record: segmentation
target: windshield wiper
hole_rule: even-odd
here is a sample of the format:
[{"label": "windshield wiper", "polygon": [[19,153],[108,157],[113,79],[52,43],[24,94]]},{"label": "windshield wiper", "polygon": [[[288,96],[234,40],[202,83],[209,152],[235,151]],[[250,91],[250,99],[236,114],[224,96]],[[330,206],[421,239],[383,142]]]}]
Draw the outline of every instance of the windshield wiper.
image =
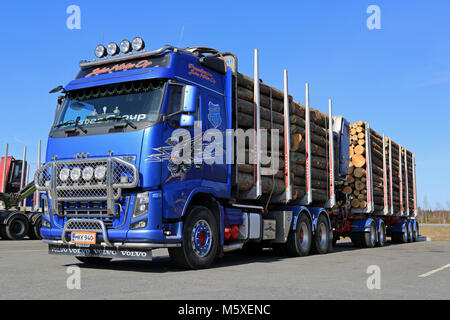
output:
[{"label": "windshield wiper", "polygon": [[54,128],[61,128],[59,127],[70,125],[75,124],[75,121],[71,120],[64,122],[54,126]]},{"label": "windshield wiper", "polygon": [[75,121],[71,120],[66,122],[59,125],[57,126],[69,125],[74,124],[74,128],[72,129],[66,129],[65,132],[68,133],[76,131],[78,129],[82,131],[82,132],[86,134],[88,131],[81,126],[80,127],[79,122],[81,118],[82,117],[78,116]]},{"label": "windshield wiper", "polygon": [[[118,121],[123,120],[125,121],[125,125],[124,127],[128,126],[127,125],[133,128],[133,129],[137,129],[137,127],[130,121],[124,116],[116,116],[112,115],[102,118],[96,119],[96,122],[107,121],[113,120]],[[120,127],[116,125],[115,125],[115,127]]]}]

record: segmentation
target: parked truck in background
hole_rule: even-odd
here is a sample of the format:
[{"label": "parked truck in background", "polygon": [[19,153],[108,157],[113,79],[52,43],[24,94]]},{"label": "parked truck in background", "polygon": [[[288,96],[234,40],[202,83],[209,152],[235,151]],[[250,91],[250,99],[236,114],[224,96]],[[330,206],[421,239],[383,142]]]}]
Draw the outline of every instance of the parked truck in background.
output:
[{"label": "parked truck in background", "polygon": [[[97,60],[81,61],[79,74],[68,85],[55,88],[52,92],[61,92],[54,120],[47,143],[46,163],[35,173],[35,186],[46,195],[41,233],[50,253],[72,255],[87,263],[104,263],[114,258],[151,259],[152,249],[167,248],[175,264],[192,269],[205,268],[225,252],[241,249],[253,251],[269,248],[280,254],[291,256],[305,256],[311,252],[326,253],[332,250],[333,244],[340,236],[350,236],[356,245],[364,247],[383,246],[388,235],[401,242],[417,240],[418,228],[415,206],[396,211],[390,202],[394,200],[387,173],[383,181],[385,206],[381,209],[373,203],[370,140],[366,142],[365,164],[366,206],[357,210],[351,206],[352,195],[344,193],[349,169],[349,123],[343,116],[332,116],[331,99],[327,115],[309,107],[308,86],[305,106],[295,103],[288,92],[287,70],[284,74],[284,92],[268,86],[259,80],[259,58],[255,49],[254,79],[239,74],[237,56],[202,47],[182,49],[166,46],[154,51],[145,51],[143,39],[137,37],[133,42],[111,43],[106,48],[100,44],[96,49]],[[216,161],[196,158],[199,142],[202,153],[208,148],[208,143],[216,141],[227,151],[223,153],[209,152]],[[229,149],[239,138],[235,132],[242,128],[249,129],[241,154],[238,148]],[[178,155],[188,153],[189,161],[175,162],[172,151],[180,148]],[[263,149],[265,130],[269,131],[270,150],[267,154]],[[240,164],[237,158],[243,154],[257,161]],[[321,127],[312,121],[313,114],[324,123]],[[271,165],[276,157],[280,162],[279,171]],[[252,108],[250,118],[241,111],[248,107]],[[271,160],[269,165],[262,163],[264,153]],[[181,129],[190,136],[186,138],[176,134]],[[281,138],[278,146],[273,144],[278,133]],[[250,105],[240,99],[250,95]]]},{"label": "parked truck in background", "polygon": [[[21,210],[20,203],[27,200],[36,190],[33,182],[22,188],[24,181],[23,169],[27,167],[23,160],[18,160],[11,156],[7,157],[2,157],[0,163],[0,184],[2,192],[0,192],[0,200],[3,204],[4,208],[0,210],[0,238],[8,240],[19,240],[23,239],[27,236],[31,239],[41,239],[40,233],[41,221],[41,212],[33,210]],[[24,207],[26,208],[26,203]]]}]

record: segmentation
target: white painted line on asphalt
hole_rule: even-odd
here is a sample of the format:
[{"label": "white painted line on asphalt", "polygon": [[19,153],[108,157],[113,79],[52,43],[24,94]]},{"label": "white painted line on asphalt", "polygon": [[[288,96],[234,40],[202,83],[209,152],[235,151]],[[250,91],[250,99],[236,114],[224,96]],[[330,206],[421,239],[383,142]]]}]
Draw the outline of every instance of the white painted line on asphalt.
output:
[{"label": "white painted line on asphalt", "polygon": [[429,276],[435,273],[443,270],[450,267],[450,263],[441,267],[428,272],[421,275],[419,275],[419,277],[424,278]]}]

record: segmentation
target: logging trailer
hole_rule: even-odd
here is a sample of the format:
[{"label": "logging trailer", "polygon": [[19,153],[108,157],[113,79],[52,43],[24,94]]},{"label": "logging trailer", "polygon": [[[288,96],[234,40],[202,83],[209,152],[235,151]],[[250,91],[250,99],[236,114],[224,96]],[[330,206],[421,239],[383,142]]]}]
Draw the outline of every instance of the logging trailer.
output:
[{"label": "logging trailer", "polygon": [[[259,59],[257,49],[254,58],[254,78],[238,73],[238,60],[235,55],[201,47],[181,49],[167,45],[155,51],[146,51],[142,38],[136,38],[131,42],[124,40],[120,44],[98,45],[95,51],[97,59],[81,62],[79,74],[68,85],[55,88],[50,93],[61,92],[47,146],[46,162],[35,174],[35,187],[44,194],[45,208],[41,232],[51,254],[71,255],[86,263],[105,263],[114,258],[151,259],[153,248],[167,248],[174,262],[183,267],[195,269],[207,267],[225,252],[242,249],[253,252],[272,247],[275,253],[288,256],[305,256],[313,252],[323,254],[329,252],[339,237],[349,236],[355,245],[362,247],[384,246],[387,236],[394,242],[412,242],[418,238],[414,155],[390,139],[373,131],[367,122],[349,123],[343,116],[333,116],[331,99],[326,114],[310,107],[307,84],[305,105],[295,102],[288,92],[288,74],[284,70],[284,90],[280,91],[263,83],[259,76]],[[271,150],[264,149],[266,140]]]},{"label": "logging trailer", "polygon": [[3,171],[0,171],[0,185],[3,191],[0,194],[0,202],[3,202],[4,209],[0,210],[0,238],[7,240],[19,240],[23,239],[27,236],[31,239],[41,239],[40,233],[41,221],[41,213],[37,211],[20,210],[20,203],[25,200],[35,192],[36,189],[33,182],[21,189],[24,179],[24,168],[26,168],[26,161],[21,160],[17,160],[13,157],[1,157],[0,167]]}]

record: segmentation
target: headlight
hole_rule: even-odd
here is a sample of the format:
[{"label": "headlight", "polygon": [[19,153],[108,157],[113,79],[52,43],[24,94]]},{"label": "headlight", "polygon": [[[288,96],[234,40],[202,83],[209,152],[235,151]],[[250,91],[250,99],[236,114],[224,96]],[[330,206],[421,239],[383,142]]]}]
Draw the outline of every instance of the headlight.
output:
[{"label": "headlight", "polygon": [[110,56],[113,56],[119,53],[119,48],[116,43],[112,42],[110,43],[109,43],[107,47],[107,51]]},{"label": "headlight", "polygon": [[98,45],[95,49],[95,54],[97,58],[104,58],[102,57],[106,56],[107,52],[106,48],[102,45]]},{"label": "headlight", "polygon": [[82,172],[82,176],[85,181],[89,181],[92,180],[94,173],[94,169],[91,167],[85,167]]},{"label": "headlight", "polygon": [[71,176],[72,181],[76,182],[80,179],[81,175],[81,169],[77,167],[76,167],[72,169],[70,173],[70,178]]},{"label": "headlight", "polygon": [[66,182],[68,179],[70,175],[70,170],[68,168],[64,168],[60,170],[59,177],[61,181]]},{"label": "headlight", "polygon": [[96,179],[99,180],[103,180],[105,178],[106,174],[106,167],[104,166],[98,166],[95,170],[94,174]]},{"label": "headlight", "polygon": [[122,40],[124,41],[121,41],[120,46],[120,50],[121,52],[126,54],[127,53],[131,51],[132,49],[132,47],[130,41],[126,40]]},{"label": "headlight", "polygon": [[144,49],[145,47],[145,43],[143,39],[139,37],[137,37],[132,40],[132,46],[133,50],[138,51],[140,51]]},{"label": "headlight", "polygon": [[136,195],[136,197],[133,215],[132,214],[132,219],[142,216],[148,213],[149,197],[149,192],[143,192],[145,193],[140,193]]}]

